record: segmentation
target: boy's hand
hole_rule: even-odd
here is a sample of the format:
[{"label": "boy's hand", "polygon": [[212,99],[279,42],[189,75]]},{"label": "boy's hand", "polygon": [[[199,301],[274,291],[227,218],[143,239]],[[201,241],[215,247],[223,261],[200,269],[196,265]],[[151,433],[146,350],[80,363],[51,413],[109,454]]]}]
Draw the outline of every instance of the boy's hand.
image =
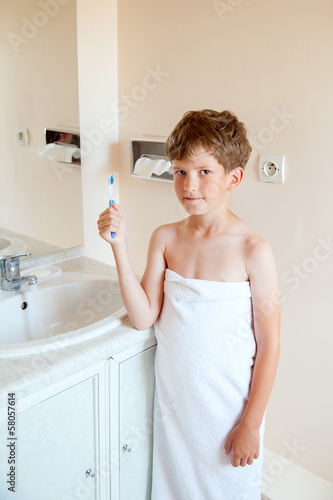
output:
[{"label": "boy's hand", "polygon": [[[99,233],[102,238],[109,243],[113,245],[117,245],[125,240],[126,230],[125,220],[122,212],[119,205],[117,203],[113,203],[111,207],[108,207],[105,211],[101,213],[97,222]],[[111,232],[115,233],[115,238],[111,238]]]},{"label": "boy's hand", "polygon": [[233,448],[233,458],[231,463],[234,467],[238,467],[240,465],[244,467],[246,464],[251,465],[254,459],[259,458],[259,448],[260,442],[259,429],[254,429],[246,424],[240,422],[240,423],[235,426],[229,434],[225,446],[225,454],[228,455]]}]

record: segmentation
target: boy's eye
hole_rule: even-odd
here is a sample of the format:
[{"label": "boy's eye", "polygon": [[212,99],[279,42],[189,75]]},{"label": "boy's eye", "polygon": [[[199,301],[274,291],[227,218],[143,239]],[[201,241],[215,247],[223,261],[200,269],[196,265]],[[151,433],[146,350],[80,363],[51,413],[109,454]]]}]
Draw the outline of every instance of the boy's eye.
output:
[{"label": "boy's eye", "polygon": [[176,174],[174,175],[179,175],[181,176],[186,175],[186,172],[183,170],[179,170],[174,172]]},{"label": "boy's eye", "polygon": [[203,175],[207,175],[211,172],[209,170],[205,169],[204,169],[201,171]]}]

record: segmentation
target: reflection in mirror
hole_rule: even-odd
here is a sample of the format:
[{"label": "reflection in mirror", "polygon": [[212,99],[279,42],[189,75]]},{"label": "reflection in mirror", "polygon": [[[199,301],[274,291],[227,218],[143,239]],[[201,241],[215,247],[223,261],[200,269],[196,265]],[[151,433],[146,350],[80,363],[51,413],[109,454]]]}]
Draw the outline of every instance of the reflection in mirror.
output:
[{"label": "reflection in mirror", "polygon": [[37,152],[46,145],[44,129],[60,130],[79,129],[76,9],[76,0],[47,2],[35,0],[0,0],[0,26],[2,35],[0,49],[3,77],[0,83],[0,143],[1,151],[0,172],[1,186],[0,209],[0,254],[31,252],[32,257],[80,245],[83,241],[82,227],[81,171],[79,165],[49,161]]}]

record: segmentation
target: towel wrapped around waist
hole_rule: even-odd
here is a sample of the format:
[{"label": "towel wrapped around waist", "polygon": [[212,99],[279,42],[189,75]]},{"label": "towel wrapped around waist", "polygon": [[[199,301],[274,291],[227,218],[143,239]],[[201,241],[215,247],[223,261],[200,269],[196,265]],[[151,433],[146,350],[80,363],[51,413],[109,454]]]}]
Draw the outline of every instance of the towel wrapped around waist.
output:
[{"label": "towel wrapped around waist", "polygon": [[264,421],[260,429],[261,439],[260,457],[251,465],[236,468],[231,465],[232,453],[225,457],[224,446],[228,434],[239,421],[246,405],[249,392],[256,349],[253,327],[253,320],[250,282],[221,282],[184,278],[167,268],[165,276],[163,308],[155,326],[155,333],[158,342],[155,361],[156,385],[154,407],[154,440],[152,500],[260,500]]}]

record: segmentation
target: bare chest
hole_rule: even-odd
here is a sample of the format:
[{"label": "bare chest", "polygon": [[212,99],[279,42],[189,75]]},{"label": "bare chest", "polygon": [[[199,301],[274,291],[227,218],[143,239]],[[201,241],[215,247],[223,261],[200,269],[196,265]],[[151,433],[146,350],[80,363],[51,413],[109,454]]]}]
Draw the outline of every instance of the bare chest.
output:
[{"label": "bare chest", "polygon": [[246,249],[243,241],[239,238],[227,238],[211,239],[200,241],[196,239],[179,239],[174,241],[166,248],[165,255],[167,267],[183,277],[188,278],[200,279],[214,281],[248,281],[249,277],[246,268]]}]

